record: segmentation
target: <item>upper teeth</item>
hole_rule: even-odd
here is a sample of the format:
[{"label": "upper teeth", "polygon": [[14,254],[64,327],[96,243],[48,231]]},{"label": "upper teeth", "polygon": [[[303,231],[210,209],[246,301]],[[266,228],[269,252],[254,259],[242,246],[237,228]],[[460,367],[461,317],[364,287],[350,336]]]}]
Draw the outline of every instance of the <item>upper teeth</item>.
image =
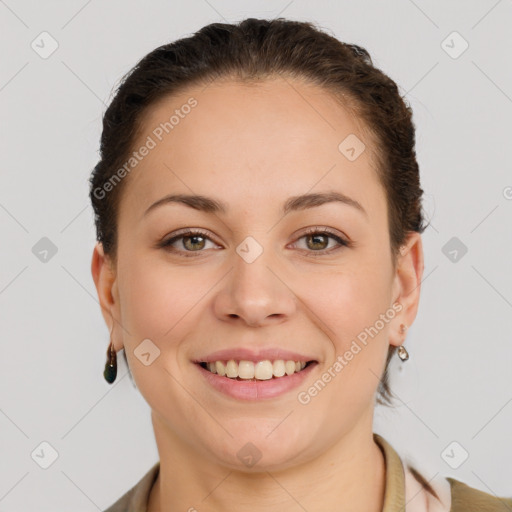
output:
[{"label": "upper teeth", "polygon": [[232,360],[226,361],[222,361],[208,362],[206,365],[208,370],[213,373],[231,378],[249,379],[268,380],[273,377],[281,377],[285,375],[291,375],[302,370],[306,366],[306,362],[302,362],[289,360],[274,360],[276,361],[265,360],[259,361],[255,363],[251,361],[243,360],[238,361]]}]

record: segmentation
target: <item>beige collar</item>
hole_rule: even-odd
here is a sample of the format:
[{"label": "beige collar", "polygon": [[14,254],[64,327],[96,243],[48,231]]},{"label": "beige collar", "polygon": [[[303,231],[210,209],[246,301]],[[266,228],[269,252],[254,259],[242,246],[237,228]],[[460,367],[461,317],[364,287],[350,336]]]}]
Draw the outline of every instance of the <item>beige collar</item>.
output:
[{"label": "beige collar", "polygon": [[439,497],[439,500],[421,485],[391,445],[380,435],[373,433],[374,439],[383,451],[386,463],[386,479],[383,512],[450,512],[451,504],[451,490],[449,482],[444,477],[437,475],[428,482]]}]

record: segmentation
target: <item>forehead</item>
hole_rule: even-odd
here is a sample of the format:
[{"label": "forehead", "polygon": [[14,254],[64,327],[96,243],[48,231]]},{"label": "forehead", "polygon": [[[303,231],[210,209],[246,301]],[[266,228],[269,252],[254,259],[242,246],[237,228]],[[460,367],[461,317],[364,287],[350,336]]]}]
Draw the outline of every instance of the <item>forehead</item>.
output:
[{"label": "forehead", "polygon": [[167,193],[177,192],[201,194],[221,198],[235,207],[246,207],[248,202],[278,201],[281,207],[282,198],[317,191],[336,190],[350,196],[355,196],[371,210],[382,191],[373,167],[372,144],[363,124],[351,115],[326,89],[287,78],[275,78],[249,84],[226,80],[214,82],[207,86],[194,86],[162,99],[147,111],[134,150],[145,144],[152,147],[131,173],[126,193],[140,210]]}]

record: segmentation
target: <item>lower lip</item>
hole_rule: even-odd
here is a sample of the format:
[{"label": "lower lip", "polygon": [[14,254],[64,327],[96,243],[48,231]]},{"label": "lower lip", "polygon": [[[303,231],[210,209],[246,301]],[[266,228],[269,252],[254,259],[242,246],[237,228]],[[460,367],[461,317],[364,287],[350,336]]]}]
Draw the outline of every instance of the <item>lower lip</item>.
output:
[{"label": "lower lip", "polygon": [[215,374],[204,368],[199,364],[195,363],[203,375],[212,387],[224,394],[237,399],[244,400],[257,400],[276,397],[284,394],[300,385],[317,365],[315,362],[310,364],[298,373],[281,377],[264,380],[237,380]]}]

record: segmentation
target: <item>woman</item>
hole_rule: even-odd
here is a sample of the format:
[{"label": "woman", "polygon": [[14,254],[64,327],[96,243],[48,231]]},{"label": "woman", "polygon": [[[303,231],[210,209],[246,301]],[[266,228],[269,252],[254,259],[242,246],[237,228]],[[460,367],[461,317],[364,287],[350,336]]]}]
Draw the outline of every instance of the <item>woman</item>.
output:
[{"label": "woman", "polygon": [[91,177],[91,198],[95,212],[98,242],[93,252],[92,271],[103,313],[111,333],[104,376],[111,383],[116,377],[116,354],[122,349],[139,391],[149,404],[160,459],[134,487],[109,508],[107,512],[196,510],[207,511],[347,510],[384,511],[413,510],[507,510],[512,500],[494,497],[450,478],[427,479],[400,460],[397,451],[371,428],[375,403],[391,404],[387,368],[395,352],[404,361],[408,356],[402,344],[418,310],[423,265],[422,236],[424,225],[412,113],[400,96],[396,84],[376,68],[364,48],[342,43],[306,22],[248,19],[238,24],[211,24],[189,37],[153,50],[125,77],[104,117],[100,159]]}]

